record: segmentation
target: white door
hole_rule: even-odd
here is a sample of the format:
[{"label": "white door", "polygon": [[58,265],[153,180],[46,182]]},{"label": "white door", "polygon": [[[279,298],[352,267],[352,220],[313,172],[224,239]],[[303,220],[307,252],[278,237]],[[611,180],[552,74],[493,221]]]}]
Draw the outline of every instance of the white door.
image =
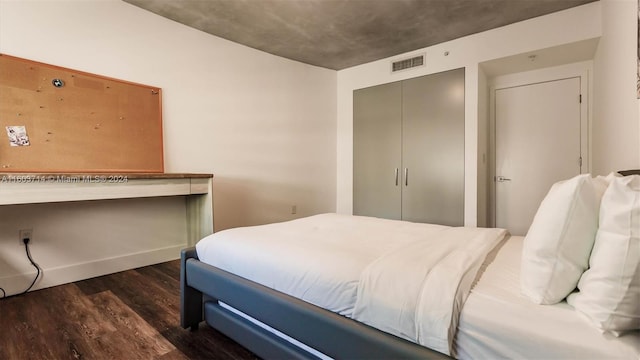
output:
[{"label": "white door", "polygon": [[531,223],[539,205],[553,183],[570,178],[581,173],[581,130],[580,77],[564,79],[524,85],[495,90],[495,217],[496,227],[506,228],[514,235],[525,235]]}]

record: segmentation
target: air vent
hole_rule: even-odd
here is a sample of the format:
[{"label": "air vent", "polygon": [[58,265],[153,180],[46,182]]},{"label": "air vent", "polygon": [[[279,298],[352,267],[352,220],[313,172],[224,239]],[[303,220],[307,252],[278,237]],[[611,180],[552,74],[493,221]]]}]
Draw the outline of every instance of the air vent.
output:
[{"label": "air vent", "polygon": [[398,61],[392,63],[392,72],[400,71],[403,70],[424,65],[424,55],[420,55],[420,56]]}]

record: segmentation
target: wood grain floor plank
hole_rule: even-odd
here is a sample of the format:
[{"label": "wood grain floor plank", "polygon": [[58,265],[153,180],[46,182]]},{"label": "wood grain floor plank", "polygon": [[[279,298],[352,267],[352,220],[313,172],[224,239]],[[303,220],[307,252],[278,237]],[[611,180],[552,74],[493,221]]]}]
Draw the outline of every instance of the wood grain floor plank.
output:
[{"label": "wood grain floor plank", "polygon": [[180,269],[180,260],[173,260],[175,261],[170,261],[158,264],[157,265],[157,266],[150,267],[166,273],[173,278],[174,278],[179,281]]},{"label": "wood grain floor plank", "polygon": [[157,280],[157,283],[162,285],[169,290],[174,291],[179,288],[180,263],[179,260],[163,263],[156,266],[150,266],[136,269],[136,271],[145,276],[152,277]]},{"label": "wood grain floor plank", "polygon": [[173,328],[169,329],[162,334],[186,355],[191,358],[229,360],[244,359],[260,359],[249,351],[236,343],[225,335],[201,322],[199,329],[193,332],[178,328]]},{"label": "wood grain floor plank", "polygon": [[187,359],[254,360],[259,358],[226,336],[202,323],[199,330],[194,332],[179,327],[179,260],[165,263],[36,291],[23,295],[0,300],[0,319],[4,327],[0,330],[0,360],[50,359],[136,359],[183,360]]},{"label": "wood grain floor plank", "polygon": [[[77,324],[66,320],[64,306],[59,300],[69,295],[66,288],[56,287],[32,293],[7,300],[8,304],[2,303],[3,313],[5,308],[11,313],[18,314],[19,320],[14,322],[3,316],[3,323],[8,323],[10,330],[0,336],[0,343],[6,343],[1,347],[7,349],[8,359],[76,358],[81,358],[83,354],[90,353],[90,348],[82,335],[77,334]],[[104,331],[109,332],[110,330],[107,326]],[[64,317],[64,321],[58,321]]]},{"label": "wood grain floor plank", "polygon": [[156,358],[156,360],[189,360],[189,358],[180,351],[177,349],[161,356]]},{"label": "wood grain floor plank", "polygon": [[[38,316],[38,312],[30,311],[31,296],[17,296],[2,300],[0,308],[0,319],[2,319],[4,331],[0,335],[0,358],[5,359],[33,359],[43,353],[40,351],[34,352],[32,348],[39,345],[42,346],[42,331],[40,327],[32,321],[32,316]],[[48,355],[51,356],[51,352],[47,352]]]},{"label": "wood grain floor plank", "polygon": [[[66,286],[55,287],[47,290],[55,291],[55,295],[48,298],[48,301],[42,301],[41,306],[47,310],[47,323],[55,325],[55,330],[47,334],[58,339],[55,343],[59,345],[56,351],[56,358],[74,358],[78,359],[85,358],[97,359],[102,356],[102,348],[95,346],[96,340],[102,337],[109,336],[117,332],[117,328],[105,320],[103,315],[90,299],[83,294],[76,286],[70,284]],[[41,323],[46,321],[40,319]]]},{"label": "wood grain floor plank", "polygon": [[113,324],[104,321],[104,315],[100,309],[96,307],[94,301],[83,293],[77,286],[71,284],[64,286],[52,288],[58,291],[58,297],[43,305],[48,308],[53,320],[60,323],[67,322],[74,325],[71,329],[75,337],[81,337],[91,339],[110,333],[116,332],[117,328]]},{"label": "wood grain floor plank", "polygon": [[149,324],[110,291],[106,291],[90,296],[90,297],[95,306],[100,309],[105,318],[105,322],[109,322],[113,324],[117,331],[108,335],[109,339],[111,343],[119,343],[118,349],[126,351],[124,355],[130,358],[133,353],[136,358],[148,359],[157,357],[168,353],[176,349],[174,346]]},{"label": "wood grain floor plank", "polygon": [[[148,281],[149,277],[142,275],[137,271],[115,274],[107,279],[112,292],[155,328],[161,331],[174,326],[179,323],[179,286],[169,291],[157,284],[156,279],[152,282]],[[127,286],[123,286],[119,284],[127,284]]]}]

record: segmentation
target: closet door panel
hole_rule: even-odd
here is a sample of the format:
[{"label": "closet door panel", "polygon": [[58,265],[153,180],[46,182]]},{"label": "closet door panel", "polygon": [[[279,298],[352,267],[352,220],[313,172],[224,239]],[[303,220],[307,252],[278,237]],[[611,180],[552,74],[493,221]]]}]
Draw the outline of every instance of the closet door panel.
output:
[{"label": "closet door panel", "polygon": [[[401,188],[400,184],[401,148],[401,83],[392,83],[354,91],[354,119],[353,202],[353,214],[379,217],[393,219],[401,219]],[[397,182],[396,179],[396,169],[398,169]]]},{"label": "closet door panel", "polygon": [[464,224],[464,68],[403,81],[402,128],[403,138],[402,143],[403,173],[402,207],[402,220],[460,226]]}]

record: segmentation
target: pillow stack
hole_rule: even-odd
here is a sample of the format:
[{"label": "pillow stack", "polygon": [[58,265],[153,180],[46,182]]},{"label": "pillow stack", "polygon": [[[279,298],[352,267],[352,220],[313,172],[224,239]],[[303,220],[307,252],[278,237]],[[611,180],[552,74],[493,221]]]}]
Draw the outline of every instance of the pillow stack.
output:
[{"label": "pillow stack", "polygon": [[600,223],[592,253],[589,262],[590,267],[582,276],[578,284],[579,291],[568,296],[567,302],[584,315],[600,330],[618,335],[624,331],[640,329],[640,175],[614,179],[603,196],[600,211]]},{"label": "pillow stack", "polygon": [[[554,184],[541,204],[525,239],[522,257],[521,288],[524,295],[536,304],[554,304],[570,297],[566,300],[601,330],[617,334],[622,331],[640,329],[640,175],[617,177],[612,174],[606,177],[593,178],[585,174]],[[577,287],[580,291],[571,294]]]}]

